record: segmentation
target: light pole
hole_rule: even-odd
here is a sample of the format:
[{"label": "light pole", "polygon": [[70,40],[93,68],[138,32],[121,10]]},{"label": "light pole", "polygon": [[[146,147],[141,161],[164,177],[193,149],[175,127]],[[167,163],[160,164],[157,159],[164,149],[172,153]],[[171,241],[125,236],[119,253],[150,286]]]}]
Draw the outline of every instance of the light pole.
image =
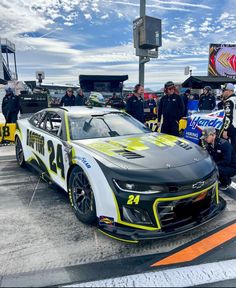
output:
[{"label": "light pole", "polygon": [[[145,67],[145,63],[144,58],[146,57],[140,56],[139,57],[139,85],[140,83],[143,87],[144,85],[144,79]],[[146,0],[140,0],[140,17],[141,17],[145,16],[146,12]]]}]

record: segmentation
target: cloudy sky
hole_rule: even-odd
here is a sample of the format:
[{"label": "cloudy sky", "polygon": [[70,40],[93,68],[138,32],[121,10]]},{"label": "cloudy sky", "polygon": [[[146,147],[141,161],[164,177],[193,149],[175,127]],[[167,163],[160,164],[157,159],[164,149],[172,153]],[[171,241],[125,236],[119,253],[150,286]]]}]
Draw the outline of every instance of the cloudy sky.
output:
[{"label": "cloudy sky", "polygon": [[[0,37],[6,37],[16,43],[19,80],[35,80],[35,70],[44,70],[46,77],[45,83],[78,83],[78,74],[109,74],[118,75],[129,74],[129,79],[125,84],[131,86],[138,83],[138,58],[133,47],[132,23],[139,15],[139,6],[140,0],[10,0],[1,0],[0,5],[1,16],[0,21]],[[185,80],[184,67],[191,65],[193,70],[193,75],[207,75],[209,43],[236,43],[236,17],[235,0],[210,0],[206,1],[198,0],[173,0],[168,1],[162,0],[146,0],[146,15],[162,19],[163,44],[159,51],[159,59],[153,59],[145,65],[145,86],[154,89],[160,89],[165,81],[172,80],[179,83]]]}]

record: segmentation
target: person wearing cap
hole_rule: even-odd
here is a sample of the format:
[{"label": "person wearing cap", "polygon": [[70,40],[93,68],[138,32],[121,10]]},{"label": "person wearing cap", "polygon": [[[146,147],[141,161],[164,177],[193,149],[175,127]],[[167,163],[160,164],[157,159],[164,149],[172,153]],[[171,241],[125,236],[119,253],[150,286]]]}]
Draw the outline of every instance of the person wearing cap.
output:
[{"label": "person wearing cap", "polygon": [[217,137],[215,128],[212,127],[208,128],[210,127],[206,128],[202,131],[202,136],[200,137],[206,144],[207,145],[203,145],[211,156],[217,165],[219,173],[220,189],[222,190],[226,190],[229,186],[231,183],[231,177],[233,177],[236,173],[236,155],[232,146],[227,140]]},{"label": "person wearing cap", "polygon": [[83,91],[81,88],[77,90],[77,94],[75,98],[75,106],[84,106],[85,104],[85,97],[83,93]]},{"label": "person wearing cap", "polygon": [[175,85],[172,81],[169,81],[165,83],[164,87],[164,91],[165,95],[161,98],[158,107],[158,127],[160,124],[162,116],[163,118],[161,129],[161,132],[164,133],[176,136],[179,136],[179,121],[184,115],[184,104],[182,99],[180,95],[177,94],[177,91]]},{"label": "person wearing cap", "polygon": [[198,105],[199,110],[203,112],[204,111],[211,111],[215,108],[216,104],[216,100],[214,95],[211,94],[211,88],[210,86],[206,86],[203,88],[203,92],[200,96],[199,103],[199,107]]},{"label": "person wearing cap", "polygon": [[223,96],[222,94],[223,100],[223,108],[225,112],[224,126],[223,129],[222,137],[226,139],[230,139],[230,141],[233,147],[235,152],[236,152],[236,96],[234,93],[234,86],[232,83],[228,83],[224,85],[223,90]]},{"label": "person wearing cap", "polygon": [[140,84],[136,84],[138,85],[135,85],[133,94],[129,97],[126,103],[126,112],[135,118],[139,121],[143,123],[144,123],[145,119],[144,118],[144,103],[143,99],[144,87]]},{"label": "person wearing cap", "polygon": [[7,124],[8,123],[16,123],[17,119],[17,116],[20,110],[20,101],[19,96],[14,95],[13,90],[12,88],[8,87],[5,88],[6,93],[2,101],[2,112],[5,118]]},{"label": "person wearing cap", "polygon": [[60,106],[75,106],[75,96],[73,94],[73,90],[72,88],[68,88],[65,95],[62,98],[60,102]]}]

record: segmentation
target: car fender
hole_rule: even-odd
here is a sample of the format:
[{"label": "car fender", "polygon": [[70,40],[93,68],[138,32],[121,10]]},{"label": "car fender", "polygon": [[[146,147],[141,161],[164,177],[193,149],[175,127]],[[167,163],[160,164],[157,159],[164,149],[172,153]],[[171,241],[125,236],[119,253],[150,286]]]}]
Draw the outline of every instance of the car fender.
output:
[{"label": "car fender", "polygon": [[[103,172],[95,158],[88,152],[85,148],[74,145],[72,149],[72,165],[77,165],[83,170],[87,177],[92,187],[94,194],[98,219],[101,216],[105,216],[110,217],[117,221],[118,217],[117,213],[114,193],[111,188]],[[69,174],[68,177],[69,180]]]}]

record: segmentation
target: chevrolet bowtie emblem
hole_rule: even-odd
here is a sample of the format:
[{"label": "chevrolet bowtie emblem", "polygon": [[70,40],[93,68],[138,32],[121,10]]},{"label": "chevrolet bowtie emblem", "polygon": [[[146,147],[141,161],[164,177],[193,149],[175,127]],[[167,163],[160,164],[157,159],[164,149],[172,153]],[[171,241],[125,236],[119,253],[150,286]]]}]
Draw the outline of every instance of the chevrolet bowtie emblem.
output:
[{"label": "chevrolet bowtie emblem", "polygon": [[203,181],[199,181],[201,182],[198,182],[192,185],[192,188],[195,189],[199,189],[204,186],[205,182]]}]

